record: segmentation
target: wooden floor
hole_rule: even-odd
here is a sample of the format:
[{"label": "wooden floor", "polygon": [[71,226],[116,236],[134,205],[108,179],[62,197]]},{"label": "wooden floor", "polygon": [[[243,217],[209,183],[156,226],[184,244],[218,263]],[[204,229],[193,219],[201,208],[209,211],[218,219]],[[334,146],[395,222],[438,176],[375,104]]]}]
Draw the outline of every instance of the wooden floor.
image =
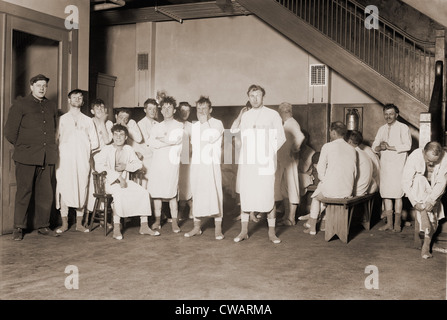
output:
[{"label": "wooden floor", "polygon": [[[266,220],[249,224],[250,239],[237,243],[232,242],[240,230],[240,221],[234,221],[234,214],[226,204],[224,220],[225,239],[219,241],[214,239],[214,224],[211,218],[204,223],[202,235],[186,239],[183,234],[192,228],[193,220],[182,221],[180,234],[173,233],[169,223],[164,225],[159,237],[138,235],[138,218],[126,224],[123,241],[114,240],[110,233],[106,238],[101,227],[90,233],[81,233],[74,231],[74,226],[59,238],[49,238],[39,235],[34,231],[25,235],[23,241],[12,241],[10,235],[0,236],[1,260],[0,300],[107,300],[111,299],[126,300],[349,300],[355,299],[364,300],[446,300],[446,254],[434,250],[432,259],[426,260],[421,258],[420,251],[413,248],[413,227],[405,227],[402,233],[378,230],[383,223],[376,216],[373,220],[371,230],[367,231],[354,221],[351,226],[350,241],[345,245],[336,236],[329,242],[324,240],[324,232],[318,232],[315,237],[305,233],[301,222],[293,227],[277,227],[277,234],[282,239],[282,244],[274,244],[268,241]],[[447,248],[446,238],[435,243],[436,247]]]}]

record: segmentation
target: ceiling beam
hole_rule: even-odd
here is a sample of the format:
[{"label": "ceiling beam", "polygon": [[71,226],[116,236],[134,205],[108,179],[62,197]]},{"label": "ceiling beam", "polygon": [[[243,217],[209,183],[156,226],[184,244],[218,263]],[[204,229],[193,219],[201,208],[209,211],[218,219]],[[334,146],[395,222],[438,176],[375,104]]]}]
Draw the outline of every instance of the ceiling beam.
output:
[{"label": "ceiling beam", "polygon": [[208,18],[243,15],[248,15],[252,14],[239,4],[233,1],[225,1],[225,10],[221,8],[222,0],[218,5],[217,1],[203,2],[175,5],[157,6],[158,10],[154,7],[147,7],[135,9],[129,9],[111,10],[91,12],[91,26],[104,26],[128,24],[132,24],[142,22],[152,22],[173,21],[176,20],[161,13],[159,9],[169,13],[181,20]]}]

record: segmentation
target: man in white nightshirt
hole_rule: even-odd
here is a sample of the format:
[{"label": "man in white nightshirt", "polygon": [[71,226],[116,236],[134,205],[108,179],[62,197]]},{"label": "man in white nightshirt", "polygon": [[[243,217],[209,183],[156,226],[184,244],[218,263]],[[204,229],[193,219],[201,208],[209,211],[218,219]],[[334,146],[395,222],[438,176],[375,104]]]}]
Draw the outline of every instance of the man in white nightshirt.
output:
[{"label": "man in white nightshirt", "polygon": [[325,208],[321,201],[323,197],[334,198],[348,198],[353,196],[354,190],[354,185],[357,174],[357,157],[355,149],[344,140],[347,130],[345,125],[341,121],[337,121],[330,124],[330,142],[326,143],[322,146],[317,166],[319,183],[316,189],[312,195],[312,199],[310,211],[310,219],[305,224],[306,229],[305,232],[315,236],[316,232],[316,226],[317,220],[320,214]]},{"label": "man in white nightshirt", "polygon": [[135,151],[141,160],[141,155],[138,150],[138,145],[143,141],[143,137],[141,133],[140,129],[136,121],[131,118],[131,109],[123,107],[116,110],[115,118],[116,120],[115,124],[120,124],[124,126],[128,129],[128,137],[126,143],[132,147]]},{"label": "man in white nightshirt", "polygon": [[282,119],[286,138],[286,141],[278,151],[278,167],[276,172],[275,185],[275,201],[283,201],[285,210],[284,217],[277,223],[280,225],[287,225],[292,226],[296,224],[295,218],[297,208],[300,202],[300,191],[298,167],[299,161],[299,153],[303,142],[305,138],[297,121],[293,117],[292,104],[284,102],[279,105],[278,111]]},{"label": "man in white nightshirt", "polygon": [[101,172],[105,171],[107,173],[105,187],[106,192],[112,194],[113,198],[112,206],[114,227],[113,234],[113,238],[119,240],[123,239],[120,220],[125,217],[140,216],[140,228],[139,233],[155,236],[161,234],[157,231],[154,231],[149,228],[148,221],[148,217],[152,215],[149,192],[146,189],[128,178],[129,172],[134,172],[142,168],[142,162],[138,158],[133,148],[125,143],[128,136],[128,131],[126,127],[119,124],[112,126],[113,143],[102,148],[95,158],[95,168],[97,172]]},{"label": "man in white nightshirt", "polygon": [[[94,169],[94,155],[98,153],[104,146],[112,142],[112,134],[111,129],[113,125],[112,121],[108,120],[108,116],[107,109],[103,100],[101,99],[94,99],[90,105],[90,111],[93,115],[92,119],[98,136],[99,144],[99,148],[95,150],[93,154],[91,168]],[[94,175],[90,174],[89,189],[88,194],[87,205],[86,205],[89,212],[92,212],[95,201],[95,197],[93,196],[94,188],[93,176]]]},{"label": "man in white nightshirt", "polygon": [[143,181],[143,186],[147,188],[147,182],[148,184],[150,165],[152,160],[153,150],[150,145],[150,137],[152,129],[158,122],[157,120],[158,110],[158,103],[155,99],[149,98],[144,103],[144,111],[146,115],[137,123],[140,130],[143,138],[141,143],[137,145],[134,149],[142,155],[143,159],[143,169],[145,173],[145,178]]},{"label": "man in white nightshirt", "polygon": [[[414,234],[414,243],[416,248],[421,249],[421,253],[422,258],[426,259],[431,258],[430,247],[433,235],[436,231],[438,226],[438,221],[444,218],[444,212],[441,198],[444,193],[446,187],[447,161],[447,155],[440,143],[432,141],[426,144],[424,148],[419,148],[413,151],[408,158],[404,167],[402,178],[402,188],[412,205],[416,211],[415,227]],[[424,241],[421,248],[421,242],[419,236],[421,230],[424,234]]]},{"label": "man in white nightshirt", "polygon": [[250,212],[267,212],[268,230],[269,238],[274,244],[282,242],[276,235],[275,227],[276,223],[276,212],[274,192],[275,177],[277,154],[278,149],[283,145],[286,140],[282,123],[282,120],[277,111],[268,108],[263,105],[263,101],[265,94],[265,89],[258,85],[251,85],[247,92],[252,108],[244,113],[241,118],[240,126],[241,136],[241,146],[239,162],[239,173],[241,209],[241,232],[234,240],[236,243],[248,238],[248,225]]},{"label": "man in white nightshirt", "polygon": [[173,118],[177,105],[176,100],[170,96],[166,96],[160,102],[159,106],[164,119],[162,122],[156,124],[151,131],[150,144],[153,149],[153,155],[150,168],[148,185],[148,189],[154,202],[154,207],[155,221],[152,227],[154,229],[161,229],[161,218],[162,202],[165,201],[169,202],[170,211],[172,219],[171,226],[174,233],[178,233],[181,231],[178,225],[178,204],[177,200],[178,194],[179,167],[182,148],[183,124]]},{"label": "man in white nightshirt", "polygon": [[179,103],[178,119],[183,125],[183,131],[182,146],[181,161],[179,169],[179,194],[178,198],[179,202],[179,209],[180,215],[185,209],[187,205],[189,209],[187,216],[188,218],[192,218],[192,194],[190,182],[190,173],[191,151],[191,137],[192,123],[188,121],[191,111],[191,106],[187,101],[183,101]]},{"label": "man in white nightshirt", "polygon": [[69,111],[60,117],[58,127],[57,138],[59,150],[59,160],[56,169],[56,207],[60,209],[62,224],[55,232],[62,233],[68,230],[68,217],[69,207],[76,208],[76,231],[87,232],[90,230],[83,226],[82,222],[84,214],[84,210],[88,194],[89,177],[91,168],[90,163],[91,152],[99,147],[99,142],[95,127],[92,119],[81,112],[81,108],[83,104],[83,94],[81,90],[75,89],[68,94]]},{"label": "man in white nightshirt", "polygon": [[359,146],[363,139],[361,132],[356,130],[352,130],[348,136],[347,142],[353,147],[354,147],[357,154],[357,173],[355,181],[354,193],[352,194],[355,196],[361,196],[370,193],[374,182],[373,177],[373,166],[372,162],[370,158]]},{"label": "man in white nightshirt", "polygon": [[[386,124],[379,128],[372,146],[373,151],[380,155],[380,194],[384,202],[385,211],[384,214],[387,219],[387,224],[378,229],[381,230],[392,230],[396,232],[401,232],[401,227],[402,209],[403,203],[402,198],[404,194],[401,184],[403,170],[407,157],[407,153],[411,148],[412,140],[410,131],[408,126],[401,122],[397,121],[399,113],[398,107],[393,104],[386,104],[383,108],[383,113]],[[394,202],[394,229],[393,226],[393,200]]]},{"label": "man in white nightshirt", "polygon": [[361,143],[358,147],[363,151],[365,152],[367,156],[371,159],[373,167],[373,172],[372,179],[373,179],[369,192],[372,193],[376,192],[379,190],[380,180],[380,160],[377,154],[372,149],[372,148],[365,144]]}]

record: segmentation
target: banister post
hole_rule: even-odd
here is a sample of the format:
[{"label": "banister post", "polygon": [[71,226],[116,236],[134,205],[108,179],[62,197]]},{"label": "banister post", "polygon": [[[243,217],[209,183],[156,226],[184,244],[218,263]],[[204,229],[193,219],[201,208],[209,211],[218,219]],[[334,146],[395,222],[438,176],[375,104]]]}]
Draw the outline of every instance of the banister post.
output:
[{"label": "banister post", "polygon": [[419,134],[419,147],[421,148],[425,146],[431,139],[431,113],[429,112],[422,112],[424,113],[420,113]]}]

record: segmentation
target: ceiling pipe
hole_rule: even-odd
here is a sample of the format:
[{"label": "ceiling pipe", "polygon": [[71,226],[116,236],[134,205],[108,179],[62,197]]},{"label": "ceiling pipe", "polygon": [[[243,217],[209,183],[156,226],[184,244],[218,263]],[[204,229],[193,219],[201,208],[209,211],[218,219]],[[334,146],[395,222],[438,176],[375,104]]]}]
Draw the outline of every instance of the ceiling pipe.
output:
[{"label": "ceiling pipe", "polygon": [[[121,7],[122,7],[127,3],[123,0],[106,0],[104,3],[98,4],[93,5],[93,11],[97,11],[111,9]],[[97,1],[95,2],[99,2],[101,1]]]}]

